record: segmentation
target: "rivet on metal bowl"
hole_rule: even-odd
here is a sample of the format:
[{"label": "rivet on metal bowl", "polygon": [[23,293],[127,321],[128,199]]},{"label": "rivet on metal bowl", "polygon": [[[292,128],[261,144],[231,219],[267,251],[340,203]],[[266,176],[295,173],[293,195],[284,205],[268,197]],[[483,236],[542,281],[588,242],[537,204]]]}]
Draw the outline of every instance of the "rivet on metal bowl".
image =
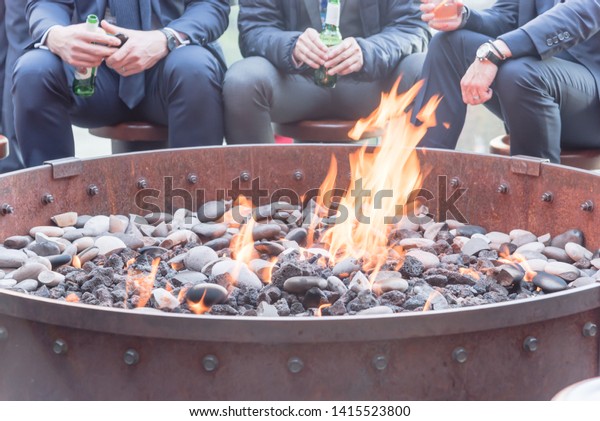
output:
[{"label": "rivet on metal bowl", "polygon": [[202,363],[203,367],[207,372],[211,372],[215,371],[218,367],[219,363],[218,358],[214,355],[207,355],[203,358]]},{"label": "rivet on metal bowl", "polygon": [[192,184],[196,184],[198,181],[198,175],[194,173],[190,173],[189,175],[188,173],[187,179],[188,183]]},{"label": "rivet on metal bowl", "polygon": [[451,178],[449,183],[451,187],[456,188],[460,187],[461,186],[461,182],[459,178],[458,177],[455,177]]},{"label": "rivet on metal bowl", "polygon": [[0,214],[3,216],[7,215],[12,214],[14,213],[14,209],[10,204],[4,203],[0,208]]},{"label": "rivet on metal bowl", "polygon": [[533,352],[537,351],[538,347],[538,340],[534,337],[530,336],[525,339],[523,343],[523,347],[526,351]]},{"label": "rivet on metal bowl", "polygon": [[52,346],[53,352],[58,355],[63,355],[67,353],[68,349],[68,345],[66,341],[62,339],[58,339],[56,340],[55,340]]},{"label": "rivet on metal bowl", "polygon": [[378,355],[373,358],[372,363],[374,368],[380,371],[382,371],[386,369],[388,364],[387,358],[382,355]]},{"label": "rivet on metal bowl", "polygon": [[241,181],[247,182],[250,181],[251,177],[250,173],[248,171],[244,171],[240,173],[240,177]]},{"label": "rivet on metal bowl", "polygon": [[294,172],[294,179],[297,181],[301,181],[303,179],[304,175],[302,171],[300,170],[298,170]]},{"label": "rivet on metal bowl", "polygon": [[552,203],[554,199],[554,196],[552,192],[546,192],[542,194],[541,200],[544,202],[548,203]]},{"label": "rivet on metal bowl", "polygon": [[92,184],[88,186],[87,191],[88,195],[91,196],[95,196],[99,194],[99,189],[97,185]]},{"label": "rivet on metal bowl", "polygon": [[54,196],[52,194],[46,193],[48,194],[44,194],[41,200],[44,205],[47,205],[53,203],[55,200]]},{"label": "rivet on metal bowl", "polygon": [[1,327],[0,325],[0,341],[2,340],[6,340],[8,337],[8,331],[5,327]]},{"label": "rivet on metal bowl", "polygon": [[291,373],[296,374],[302,371],[304,367],[304,363],[301,359],[296,357],[293,357],[288,360],[288,369]]},{"label": "rivet on metal bowl", "polygon": [[583,328],[583,336],[586,337],[595,337],[597,334],[598,330],[597,325],[591,322],[586,322]]},{"label": "rivet on metal bowl", "polygon": [[125,364],[132,366],[132,365],[136,365],[139,361],[140,357],[139,358],[139,354],[136,350],[132,349],[128,349],[125,353],[124,356],[124,360]]},{"label": "rivet on metal bowl", "polygon": [[580,205],[582,211],[588,212],[592,212],[594,209],[594,204],[592,200],[588,200],[583,203]]},{"label": "rivet on metal bowl", "polygon": [[138,189],[146,189],[148,186],[148,181],[144,178],[142,177],[137,180],[137,185]]},{"label": "rivet on metal bowl", "polygon": [[468,358],[468,353],[465,348],[459,347],[455,349],[454,349],[452,353],[452,356],[453,360],[461,364],[466,362]]},{"label": "rivet on metal bowl", "polygon": [[497,188],[497,192],[501,194],[505,194],[508,193],[509,188],[508,185],[504,184],[502,184]]}]

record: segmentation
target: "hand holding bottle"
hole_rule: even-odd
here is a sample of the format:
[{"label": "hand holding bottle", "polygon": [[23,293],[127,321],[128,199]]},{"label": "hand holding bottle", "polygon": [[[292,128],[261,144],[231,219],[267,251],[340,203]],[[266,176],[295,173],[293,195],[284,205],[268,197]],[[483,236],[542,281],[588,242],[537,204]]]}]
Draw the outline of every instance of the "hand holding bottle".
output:
[{"label": "hand holding bottle", "polygon": [[341,76],[351,74],[362,70],[364,63],[364,58],[362,50],[356,39],[352,37],[348,37],[339,44],[329,49],[325,66],[328,70],[328,75],[339,75]]},{"label": "hand holding bottle", "polygon": [[299,37],[293,52],[293,57],[297,64],[300,65],[305,64],[314,69],[317,69],[324,64],[327,59],[327,55],[328,49],[320,39],[320,35],[314,28],[309,28]]},{"label": "hand holding bottle", "polygon": [[420,9],[423,13],[421,19],[426,22],[431,28],[442,31],[452,31],[458,29],[462,23],[463,16],[462,11],[464,6],[462,2],[457,0],[421,0],[421,4]]},{"label": "hand holding bottle", "polygon": [[65,26],[57,26],[51,29],[46,40],[46,45],[50,51],[59,56],[62,60],[76,68],[90,68],[99,66],[105,58],[110,57],[120,45],[121,41],[114,37],[107,35],[100,31],[96,32],[91,32],[86,29],[86,23]]}]

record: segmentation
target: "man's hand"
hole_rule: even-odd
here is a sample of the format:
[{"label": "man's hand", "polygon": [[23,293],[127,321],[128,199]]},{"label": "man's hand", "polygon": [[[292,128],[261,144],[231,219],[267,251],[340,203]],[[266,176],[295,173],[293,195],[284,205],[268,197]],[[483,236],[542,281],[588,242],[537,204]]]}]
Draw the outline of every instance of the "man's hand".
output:
[{"label": "man's hand", "polygon": [[46,40],[46,45],[50,51],[57,55],[64,61],[77,68],[87,68],[99,66],[105,58],[110,57],[120,45],[120,41],[114,37],[106,35],[101,29],[96,32],[87,31],[85,23],[66,26],[57,26],[51,29]]},{"label": "man's hand", "polygon": [[461,1],[456,1],[457,7],[457,14],[455,18],[441,20],[435,19],[435,11],[437,7],[443,7],[442,2],[446,2],[444,0],[426,0],[421,0],[420,10],[424,13],[420,18],[429,25],[433,29],[441,31],[452,31],[458,29],[462,22],[462,11],[464,6]]},{"label": "man's hand", "polygon": [[360,71],[363,68],[364,62],[363,52],[355,38],[349,37],[345,39],[338,45],[329,49],[327,56],[327,60],[324,65],[328,70],[328,75],[346,75]]},{"label": "man's hand", "polygon": [[492,98],[493,92],[491,88],[490,88],[498,72],[498,67],[494,64],[487,60],[481,61],[477,59],[469,68],[461,81],[461,89],[463,101],[467,104],[472,105],[477,105],[485,103]]},{"label": "man's hand", "polygon": [[[123,28],[110,24],[103,20],[101,24],[102,28],[108,33],[112,34],[123,33],[128,37],[128,41],[116,52],[106,59],[106,64],[117,72],[123,76],[130,76],[144,71],[152,67],[160,60],[168,54],[167,41],[165,35],[161,32],[157,30],[151,31],[140,31]],[[119,40],[115,38],[119,44]]]},{"label": "man's hand", "polygon": [[314,69],[317,69],[325,63],[327,59],[328,48],[324,45],[320,39],[319,33],[314,28],[309,28],[299,37],[293,52],[293,57],[297,64],[305,64]]}]

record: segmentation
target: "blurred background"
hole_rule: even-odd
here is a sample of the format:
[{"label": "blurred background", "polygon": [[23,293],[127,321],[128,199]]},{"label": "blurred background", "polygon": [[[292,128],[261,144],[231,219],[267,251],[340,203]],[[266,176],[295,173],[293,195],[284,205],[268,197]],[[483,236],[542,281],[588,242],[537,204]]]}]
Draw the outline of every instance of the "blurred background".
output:
[{"label": "blurred background", "polygon": [[[488,152],[489,140],[505,132],[501,121],[482,106],[477,106],[469,108],[465,126],[456,149],[484,153]],[[98,138],[90,135],[86,129],[74,127],[76,152],[77,157],[93,157],[111,154],[110,140]],[[221,45],[224,51],[228,65],[232,64],[242,58],[238,46],[237,18],[239,10],[239,6],[233,6],[231,10],[229,27],[220,40]],[[490,6],[496,0],[463,0],[464,4],[474,9],[482,9]]]}]

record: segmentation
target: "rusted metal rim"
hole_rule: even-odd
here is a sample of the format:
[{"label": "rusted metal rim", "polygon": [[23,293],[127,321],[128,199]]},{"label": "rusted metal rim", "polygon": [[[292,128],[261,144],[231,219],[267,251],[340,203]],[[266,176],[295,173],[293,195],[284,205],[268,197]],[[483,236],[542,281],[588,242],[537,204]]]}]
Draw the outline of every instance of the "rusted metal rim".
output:
[{"label": "rusted metal rim", "polygon": [[438,336],[461,333],[467,333],[512,327],[569,316],[600,307],[600,282],[591,285],[541,297],[475,307],[419,313],[403,313],[391,315],[311,318],[267,318],[172,314],[106,308],[75,303],[67,303],[44,298],[34,297],[11,291],[0,291],[0,313],[19,318],[67,327],[108,333],[147,337],[240,343],[293,343],[352,342],[386,340]]}]

